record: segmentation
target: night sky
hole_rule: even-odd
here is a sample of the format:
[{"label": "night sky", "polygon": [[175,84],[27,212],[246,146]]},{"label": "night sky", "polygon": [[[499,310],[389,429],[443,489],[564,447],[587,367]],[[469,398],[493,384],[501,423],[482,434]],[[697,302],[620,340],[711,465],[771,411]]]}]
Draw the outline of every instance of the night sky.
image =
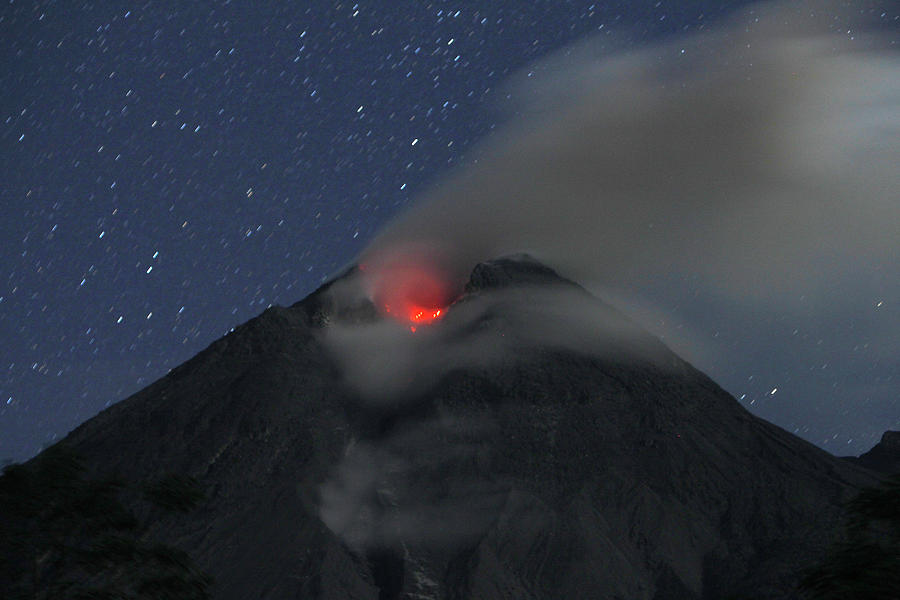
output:
[{"label": "night sky", "polygon": [[[378,231],[439,178],[467,161],[467,152],[511,117],[503,81],[538,58],[588,35],[610,36],[620,48],[636,48],[673,35],[701,31],[747,2],[425,1],[341,2],[143,2],[139,3],[25,2],[14,0],[0,7],[0,310],[0,459],[25,459],[105,407],[141,389],[269,305],[289,305],[304,297],[359,253]],[[873,446],[885,429],[900,428],[897,358],[870,344],[867,331],[897,319],[897,297],[872,295],[859,308],[864,327],[847,322],[809,332],[775,314],[756,314],[723,326],[703,302],[687,303],[685,290],[666,291],[662,282],[654,294],[671,298],[672,311],[723,352],[707,352],[695,362],[757,414],[836,454],[857,454]],[[864,4],[858,11],[899,40],[900,8],[890,2]],[[836,15],[834,31],[846,27]]]}]

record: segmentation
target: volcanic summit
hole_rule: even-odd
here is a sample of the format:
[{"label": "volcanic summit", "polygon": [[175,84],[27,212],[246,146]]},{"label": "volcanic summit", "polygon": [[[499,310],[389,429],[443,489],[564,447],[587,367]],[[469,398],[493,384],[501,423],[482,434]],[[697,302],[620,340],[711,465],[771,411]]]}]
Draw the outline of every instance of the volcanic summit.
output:
[{"label": "volcanic summit", "polygon": [[86,422],[61,442],[85,458],[92,472],[145,480],[174,471],[197,479],[207,494],[199,509],[185,520],[160,519],[147,533],[185,549],[214,579],[214,598],[397,599],[719,599],[731,596],[792,599],[800,570],[822,555],[837,533],[843,503],[878,480],[873,471],[834,457],[746,411],[733,397],[623,315],[537,261],[519,255],[478,264],[456,298],[437,288],[442,314],[414,330],[386,315],[368,294],[358,292],[360,270],[354,268],[291,307],[271,307],[145,389]]}]

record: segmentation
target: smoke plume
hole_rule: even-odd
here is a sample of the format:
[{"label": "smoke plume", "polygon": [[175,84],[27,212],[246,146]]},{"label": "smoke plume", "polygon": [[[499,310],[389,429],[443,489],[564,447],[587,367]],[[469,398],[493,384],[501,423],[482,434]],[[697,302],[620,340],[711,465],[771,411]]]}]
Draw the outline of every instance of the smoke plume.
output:
[{"label": "smoke plume", "polygon": [[[562,52],[530,70],[538,75],[510,85],[515,98],[531,98],[520,106],[524,117],[484,144],[469,165],[447,177],[382,232],[359,258],[360,273],[334,285],[335,303],[348,306],[367,298],[383,313],[382,318],[335,321],[325,328],[323,339],[369,410],[407,410],[405,402],[454,369],[486,366],[515,356],[530,344],[574,349],[595,355],[625,354],[655,361],[668,356],[620,317],[575,286],[477,295],[452,305],[437,327],[417,327],[419,318],[431,318],[460,292],[474,265],[504,255],[526,251],[572,279],[608,291],[617,304],[647,315],[659,309],[643,295],[675,281],[688,282],[699,305],[743,306],[752,311],[810,311],[818,316],[844,313],[874,290],[900,295],[900,59],[876,33],[848,35],[827,32],[810,14],[809,3],[755,8],[758,20],[744,18],[710,32],[635,51],[598,56],[598,44],[592,41]],[[471,448],[452,426],[430,417],[384,437],[372,436],[348,448],[346,458],[322,489],[322,517],[331,528],[360,548],[443,535],[424,522],[443,522],[467,536],[493,514],[499,491],[481,480],[458,483],[479,508],[473,513],[459,497],[430,496],[414,483],[425,476],[416,456],[454,456]],[[883,332],[888,356],[898,357],[899,322],[891,332]],[[432,439],[454,439],[438,450]]]},{"label": "smoke plume", "polygon": [[758,21],[742,16],[733,26],[648,48],[597,58],[591,42],[563,52],[530,70],[538,75],[510,88],[523,102],[524,117],[477,150],[477,161],[446,178],[381,233],[361,257],[373,270],[399,252],[424,248],[460,281],[477,262],[515,252],[529,252],[577,281],[636,292],[659,277],[682,273],[737,302],[790,302],[829,293],[835,285],[873,264],[885,265],[897,274],[900,222],[900,58],[876,34],[827,33],[816,23],[808,2],[757,9]]}]

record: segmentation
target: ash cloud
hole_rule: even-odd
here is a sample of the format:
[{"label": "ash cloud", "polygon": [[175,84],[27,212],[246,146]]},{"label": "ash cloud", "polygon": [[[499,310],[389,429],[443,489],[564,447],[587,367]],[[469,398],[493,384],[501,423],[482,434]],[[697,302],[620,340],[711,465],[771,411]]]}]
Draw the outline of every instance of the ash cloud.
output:
[{"label": "ash cloud", "polygon": [[429,246],[460,279],[479,261],[521,251],[529,252],[578,281],[638,292],[646,282],[675,273],[691,276],[737,303],[792,303],[829,294],[837,284],[858,279],[859,268],[876,263],[897,273],[900,220],[900,59],[877,34],[827,33],[811,15],[813,3],[757,7],[758,22],[745,15],[716,31],[649,48],[597,58],[590,42],[533,68],[538,76],[512,87],[515,97],[531,98],[523,119],[481,147],[477,161],[441,182],[384,231],[363,254],[363,259],[376,264],[381,256],[407,246]]},{"label": "ash cloud", "polygon": [[[405,543],[435,547],[476,537],[486,529],[504,504],[508,485],[486,476],[480,477],[465,466],[479,459],[477,435],[490,435],[484,422],[464,421],[444,415],[410,423],[379,439],[355,441],[348,446],[343,459],[330,478],[320,488],[320,515],[324,523],[356,551],[366,551],[375,548],[395,548]],[[435,439],[443,439],[443,444],[435,444]]]},{"label": "ash cloud", "polygon": [[666,369],[680,363],[662,344],[616,310],[592,297],[582,287],[560,281],[556,284],[543,286],[518,286],[469,294],[449,309],[445,318],[436,324],[417,327],[415,332],[410,331],[410,324],[387,317],[360,323],[336,320],[325,329],[322,341],[341,366],[344,378],[368,405],[384,407],[402,405],[410,398],[416,398],[445,375],[457,369],[487,368],[526,357],[531,349],[574,351],[606,359],[627,361],[644,360]]},{"label": "ash cloud", "polygon": [[[900,61],[876,33],[856,33],[856,39],[826,31],[810,14],[809,3],[756,7],[757,21],[744,16],[709,33],[607,57],[593,41],[565,51],[534,68],[538,78],[511,84],[516,97],[532,97],[521,121],[491,139],[477,153],[478,159],[445,179],[381,233],[359,259],[375,272],[404,252],[425,254],[460,287],[476,263],[526,251],[632,313],[663,322],[673,310],[672,295],[703,306],[717,306],[725,317],[791,314],[798,328],[814,332],[844,322],[875,297],[900,298]],[[408,325],[389,319],[337,320],[324,329],[323,341],[366,406],[396,411],[454,369],[488,366],[515,359],[530,345],[565,348],[596,355],[677,365],[665,348],[575,286],[478,294],[454,305],[438,325],[409,334]],[[440,421],[424,421],[398,445],[396,436],[355,443],[322,490],[322,520],[358,548],[449,536],[428,524],[438,522],[487,524],[501,492],[479,481],[468,481],[485,510],[474,510],[458,498],[434,497],[409,484],[409,474],[423,470],[411,457],[426,451],[451,456],[461,447],[454,442],[435,450],[428,432],[441,431]],[[855,318],[856,330],[882,340],[880,352],[890,361],[900,355],[898,319]],[[350,277],[334,287],[338,304],[353,305],[368,296],[365,281]],[[728,356],[683,330],[679,339],[698,357]]]},{"label": "ash cloud", "polygon": [[[530,285],[471,291],[449,308],[443,320],[410,332],[410,325],[390,318],[336,319],[323,328],[323,344],[337,359],[346,381],[358,393],[358,417],[362,425],[328,479],[320,487],[320,516],[325,524],[358,553],[392,552],[400,556],[402,548],[437,549],[470,543],[491,527],[507,500],[511,483],[476,465],[491,459],[484,456],[485,440],[496,434],[496,417],[489,407],[472,406],[465,420],[428,394],[434,385],[460,368],[474,374],[486,369],[513,367],[514,363],[536,358],[531,352],[571,351],[615,362],[643,361],[662,369],[680,369],[684,364],[661,343],[611,307],[601,302],[576,285],[559,280],[550,285]],[[362,283],[351,277],[340,282],[335,298],[354,298],[353,287]]]},{"label": "ash cloud", "polygon": [[[815,15],[835,15],[834,6],[800,2],[763,5],[706,33],[639,50],[609,55],[597,40],[557,53],[509,85],[515,98],[522,98],[523,118],[480,148],[476,161],[442,181],[374,240],[358,259],[375,281],[406,255],[428,262],[460,289],[475,264],[511,253],[528,252],[632,315],[655,315],[646,325],[713,371],[721,349],[697,339],[698,319],[678,305],[703,304],[713,307],[700,320],[709,330],[768,314],[783,315],[807,335],[825,335],[836,327],[873,340],[872,351],[888,357],[900,357],[900,328],[894,305],[866,312],[877,299],[900,297],[900,58],[883,37],[859,27],[852,41],[845,32],[830,33]],[[439,348],[425,328],[411,339],[402,325],[387,321],[364,325],[336,325],[327,332],[329,346],[346,367],[348,378],[365,396],[386,398],[420,386],[452,368],[493,361],[508,351],[508,345],[475,332],[465,339],[444,335]],[[532,317],[524,329],[552,341],[556,328],[539,327],[543,320]],[[346,286],[343,296],[362,298],[373,295],[365,282]],[[572,309],[562,297],[558,310],[584,320],[591,312]],[[457,322],[477,318],[471,307],[455,308]],[[658,323],[687,324],[679,330]]]}]

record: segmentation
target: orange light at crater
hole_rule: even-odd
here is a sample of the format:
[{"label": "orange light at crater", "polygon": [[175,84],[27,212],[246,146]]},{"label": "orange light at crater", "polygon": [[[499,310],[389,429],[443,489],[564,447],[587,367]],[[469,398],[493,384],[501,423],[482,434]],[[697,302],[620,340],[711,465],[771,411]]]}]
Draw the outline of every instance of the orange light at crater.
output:
[{"label": "orange light at crater", "polygon": [[[419,306],[412,304],[406,306],[400,311],[392,309],[390,305],[384,304],[383,309],[384,313],[399,320],[407,320],[411,323],[416,324],[430,324],[441,318],[445,311],[445,308],[430,308]],[[415,326],[412,326],[411,331],[416,332]]]},{"label": "orange light at crater", "polygon": [[411,322],[418,323],[431,323],[440,317],[443,311],[441,308],[433,309],[417,307],[414,306],[409,308],[408,318]]},{"label": "orange light at crater", "polygon": [[416,326],[431,324],[442,318],[453,298],[453,289],[446,274],[431,261],[422,256],[411,254],[391,256],[389,260],[367,262],[361,270],[366,280],[370,298],[383,313],[402,322],[409,323],[411,332],[416,332]]}]

